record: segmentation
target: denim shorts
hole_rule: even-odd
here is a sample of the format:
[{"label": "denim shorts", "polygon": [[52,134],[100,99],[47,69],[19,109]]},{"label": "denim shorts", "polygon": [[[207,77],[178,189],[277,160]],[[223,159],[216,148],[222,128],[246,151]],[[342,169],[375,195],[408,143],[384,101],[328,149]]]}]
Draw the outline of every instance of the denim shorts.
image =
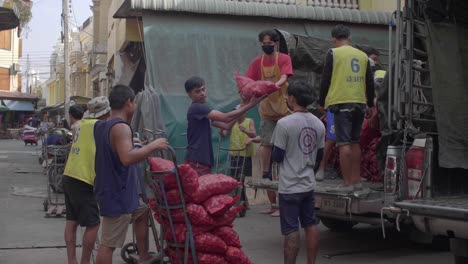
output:
[{"label": "denim shorts", "polygon": [[333,105],[329,107],[330,112],[333,113],[334,117],[336,140],[337,145],[358,144],[361,132],[363,122],[365,114],[365,104],[351,103],[341,104]]},{"label": "denim shorts", "polygon": [[281,231],[282,235],[287,235],[293,232],[299,231],[299,223],[302,228],[308,227],[312,225],[317,225],[317,220],[315,210],[315,202],[314,191],[310,191],[303,193],[285,194],[279,193],[279,199],[280,217]]}]

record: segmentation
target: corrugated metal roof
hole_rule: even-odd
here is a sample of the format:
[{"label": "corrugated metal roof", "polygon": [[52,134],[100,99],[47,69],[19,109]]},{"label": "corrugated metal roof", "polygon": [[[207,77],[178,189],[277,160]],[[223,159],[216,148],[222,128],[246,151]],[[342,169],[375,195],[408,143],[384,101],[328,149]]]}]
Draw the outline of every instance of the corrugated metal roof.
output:
[{"label": "corrugated metal roof", "polygon": [[387,25],[391,18],[391,13],[385,12],[364,11],[353,9],[347,9],[298,5],[295,4],[296,0],[260,0],[250,0],[244,1],[212,0],[130,0],[130,9],[134,11],[139,10],[170,11],[225,15],[250,16],[262,16],[280,18],[303,19],[325,21],[336,21],[353,23],[374,24]]}]

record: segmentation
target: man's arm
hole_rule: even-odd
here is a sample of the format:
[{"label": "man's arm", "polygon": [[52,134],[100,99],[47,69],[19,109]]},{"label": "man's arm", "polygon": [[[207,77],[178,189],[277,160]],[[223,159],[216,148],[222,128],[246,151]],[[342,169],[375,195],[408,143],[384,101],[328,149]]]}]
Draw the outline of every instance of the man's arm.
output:
[{"label": "man's arm", "polygon": [[370,108],[374,106],[374,99],[375,95],[374,84],[374,80],[372,70],[370,66],[370,65],[369,61],[367,64],[366,77],[366,90],[367,106]]},{"label": "man's arm", "polygon": [[323,107],[325,104],[325,100],[327,96],[331,82],[333,67],[333,55],[332,50],[329,50],[329,51],[326,56],[326,57],[322,74],[320,94],[319,103],[319,105]]},{"label": "man's arm", "polygon": [[240,131],[244,133],[250,138],[255,138],[256,136],[256,131],[254,123],[255,122],[251,119],[249,123],[249,129],[246,128],[242,126],[239,126]]},{"label": "man's arm", "polygon": [[272,158],[273,162],[279,163],[283,162],[285,155],[286,151],[285,150],[280,148],[275,145],[273,147],[272,154]]},{"label": "man's arm", "polygon": [[280,78],[280,80],[279,80],[274,84],[279,87],[283,85],[287,82],[288,78],[288,75],[286,74],[282,74]]},{"label": "man's arm", "polygon": [[124,166],[128,166],[142,161],[149,156],[153,151],[158,150],[167,149],[168,141],[164,138],[158,139],[141,148],[135,149],[133,146],[131,129],[128,125],[123,123],[120,123],[113,126],[110,131],[110,142],[113,148],[118,155],[120,160]]},{"label": "man's arm", "polygon": [[[261,97],[252,97],[248,104],[246,104],[240,107],[240,108],[227,113],[224,113],[216,110],[212,110],[208,115],[207,117],[212,121],[216,121],[224,123],[229,124],[234,121],[235,122],[238,118],[240,116],[252,108],[267,96],[263,96]],[[226,128],[218,126],[214,124],[213,125],[220,128],[226,129]],[[233,123],[232,125],[228,129],[232,128]],[[215,123],[218,124],[220,123]]]}]

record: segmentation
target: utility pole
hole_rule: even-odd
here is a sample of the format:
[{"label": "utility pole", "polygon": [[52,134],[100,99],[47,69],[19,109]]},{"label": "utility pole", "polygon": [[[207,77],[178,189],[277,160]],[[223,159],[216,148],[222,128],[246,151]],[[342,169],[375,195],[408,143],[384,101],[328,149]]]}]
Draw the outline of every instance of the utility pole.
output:
[{"label": "utility pole", "polygon": [[69,57],[69,27],[69,0],[62,0],[63,14],[63,21],[64,29],[63,27],[64,35],[64,90],[65,88],[64,95],[64,112],[65,118],[69,121],[69,113],[70,82]]},{"label": "utility pole", "polygon": [[30,68],[30,61],[29,52],[27,56],[26,73],[26,93],[31,94],[31,91],[29,85]]}]

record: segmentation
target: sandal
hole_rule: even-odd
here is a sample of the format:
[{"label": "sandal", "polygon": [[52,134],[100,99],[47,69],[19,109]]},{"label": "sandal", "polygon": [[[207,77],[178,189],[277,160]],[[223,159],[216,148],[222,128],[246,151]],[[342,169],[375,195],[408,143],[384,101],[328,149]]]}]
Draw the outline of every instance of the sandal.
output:
[{"label": "sandal", "polygon": [[277,211],[276,209],[272,208],[270,208],[270,209],[259,212],[262,214],[271,214]]}]

